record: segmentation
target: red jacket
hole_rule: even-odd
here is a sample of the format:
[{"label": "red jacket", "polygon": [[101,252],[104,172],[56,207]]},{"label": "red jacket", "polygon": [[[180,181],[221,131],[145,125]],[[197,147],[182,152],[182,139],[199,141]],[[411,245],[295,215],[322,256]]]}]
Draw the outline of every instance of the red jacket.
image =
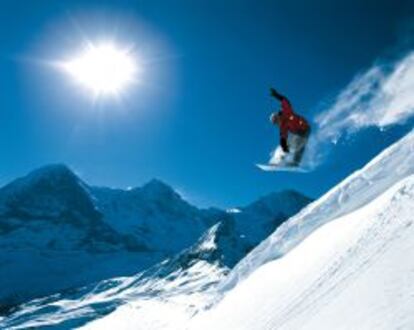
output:
[{"label": "red jacket", "polygon": [[306,120],[302,117],[294,113],[293,109],[290,103],[287,98],[283,97],[281,101],[280,124],[279,123],[280,130],[280,134],[281,138],[287,139],[289,132],[299,134],[303,134],[307,132],[309,128],[309,125]]}]

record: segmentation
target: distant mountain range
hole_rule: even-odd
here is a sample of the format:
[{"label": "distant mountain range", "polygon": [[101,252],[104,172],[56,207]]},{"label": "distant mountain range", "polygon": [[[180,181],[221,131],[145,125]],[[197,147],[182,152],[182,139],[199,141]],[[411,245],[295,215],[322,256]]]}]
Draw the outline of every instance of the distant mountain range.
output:
[{"label": "distant mountain range", "polygon": [[[142,187],[126,190],[89,186],[64,165],[50,165],[37,170],[0,188],[0,306],[5,310],[10,306],[41,296],[51,294],[68,288],[77,287],[108,278],[131,275],[144,270],[166,259],[181,255],[180,262],[189,262],[193,259],[201,259],[224,268],[231,268],[284,221],[309,203],[311,199],[295,191],[285,191],[268,195],[247,206],[228,211],[217,209],[200,209],[188,203],[169,186],[158,180],[153,180]],[[198,249],[196,243],[201,241],[214,248]],[[186,253],[178,254],[187,248]]]}]

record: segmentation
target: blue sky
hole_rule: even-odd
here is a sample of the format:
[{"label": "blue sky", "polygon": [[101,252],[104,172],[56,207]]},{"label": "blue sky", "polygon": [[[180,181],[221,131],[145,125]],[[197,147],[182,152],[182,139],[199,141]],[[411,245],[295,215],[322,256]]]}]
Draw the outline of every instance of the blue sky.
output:
[{"label": "blue sky", "polygon": [[[268,192],[293,188],[315,198],[365,163],[381,150],[407,132],[410,125],[394,126],[383,131],[374,127],[361,130],[332,148],[323,163],[311,173],[267,173],[259,171],[253,164],[268,160],[268,154],[278,142],[278,131],[268,123],[268,116],[277,106],[268,96],[268,87],[274,86],[289,97],[297,111],[312,120],[336,94],[342,90],[356,74],[369,68],[378,58],[398,52],[414,14],[414,5],[408,1],[365,1],[60,1],[58,1],[0,1],[0,183],[4,183],[33,169],[49,163],[66,163],[91,184],[119,187],[138,186],[155,177],[169,183],[191,201],[202,206],[226,206],[243,205]],[[88,94],[74,86],[66,77],[52,67],[49,62],[64,57],[78,49],[84,40],[99,41],[108,38],[122,44],[133,45],[144,61],[143,84],[132,89],[119,100],[105,98],[92,103]]]}]

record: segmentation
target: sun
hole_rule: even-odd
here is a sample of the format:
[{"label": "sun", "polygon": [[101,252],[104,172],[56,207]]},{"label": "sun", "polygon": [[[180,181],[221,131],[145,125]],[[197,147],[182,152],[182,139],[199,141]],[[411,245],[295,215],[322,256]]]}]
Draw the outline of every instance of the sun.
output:
[{"label": "sun", "polygon": [[96,95],[118,95],[137,80],[137,76],[140,70],[136,61],[130,50],[118,46],[112,43],[102,43],[95,45],[90,43],[84,51],[70,59],[63,62],[62,66],[65,72],[69,74],[77,82],[88,89]]}]

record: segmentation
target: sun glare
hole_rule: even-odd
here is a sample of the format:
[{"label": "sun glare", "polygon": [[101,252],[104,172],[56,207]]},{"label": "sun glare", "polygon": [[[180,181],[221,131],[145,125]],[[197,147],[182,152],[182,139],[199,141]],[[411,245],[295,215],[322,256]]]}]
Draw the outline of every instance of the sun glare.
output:
[{"label": "sun glare", "polygon": [[63,69],[79,83],[90,90],[96,95],[109,94],[118,94],[125,90],[128,86],[137,81],[138,67],[135,59],[129,50],[120,48],[110,43],[96,45],[89,45],[85,51],[77,56],[63,63]]}]

